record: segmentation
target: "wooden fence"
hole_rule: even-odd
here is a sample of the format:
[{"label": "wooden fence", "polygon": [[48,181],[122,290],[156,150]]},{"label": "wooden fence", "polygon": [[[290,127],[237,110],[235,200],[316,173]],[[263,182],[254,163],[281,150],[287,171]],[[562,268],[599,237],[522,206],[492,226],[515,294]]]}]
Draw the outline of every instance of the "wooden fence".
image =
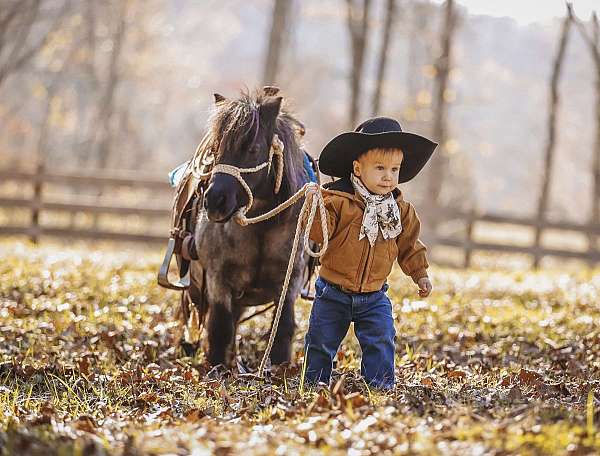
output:
[{"label": "wooden fence", "polygon": [[[465,223],[464,235],[455,236],[435,236],[431,241],[433,246],[444,246],[460,248],[463,252],[463,264],[466,268],[471,265],[473,251],[479,251],[526,254],[532,257],[533,265],[537,266],[542,258],[547,256],[554,257],[584,260],[589,264],[600,263],[600,254],[596,245],[596,238],[600,236],[600,225],[570,223],[572,222],[541,220],[536,218],[486,213],[479,213],[474,211],[468,212],[446,208],[443,212],[445,220],[459,220]],[[495,242],[476,242],[473,235],[475,226],[480,223],[528,228],[541,235],[545,230],[553,230],[570,234],[574,233],[584,236],[588,239],[588,247],[586,251],[578,251],[570,249],[551,248],[533,244],[528,246],[510,244]]]},{"label": "wooden fence", "polygon": [[[166,203],[159,207],[147,207],[92,203],[55,201],[49,200],[44,190],[46,185],[55,184],[88,188],[125,187],[135,189],[145,189],[153,193],[153,200],[160,200],[169,201],[174,192],[165,179],[129,172],[96,171],[87,173],[69,173],[45,172],[41,167],[35,172],[16,172],[12,170],[0,170],[0,184],[9,181],[15,181],[34,187],[30,197],[0,197],[0,209],[20,208],[30,210],[29,224],[23,225],[0,225],[0,235],[26,235],[35,242],[42,236],[67,238],[96,239],[157,243],[165,243],[169,227],[170,205]],[[532,218],[493,214],[484,214],[444,208],[442,218],[447,221],[454,220],[465,224],[460,234],[438,235],[429,240],[432,247],[443,246],[458,248],[463,251],[463,265],[468,267],[471,263],[473,252],[480,251],[527,254],[533,258],[533,264],[538,265],[540,259],[547,256],[583,260],[591,264],[600,262],[600,258],[595,239],[600,236],[600,225],[584,225],[575,223],[546,221]],[[479,242],[473,239],[474,228],[480,223],[525,227],[541,233],[545,230],[552,230],[577,233],[590,239],[588,251],[544,247],[539,245],[523,246],[497,242]],[[41,222],[40,214],[45,211],[50,212],[96,214],[106,214],[116,216],[127,216],[134,215],[160,221],[156,226],[165,234],[136,233],[104,230],[96,228],[88,229],[47,226]]]},{"label": "wooden fence", "polygon": [[[0,197],[0,208],[31,210],[30,222],[26,225],[8,225],[0,226],[0,235],[25,235],[35,242],[42,236],[88,239],[95,239],[158,243],[165,243],[169,229],[170,205],[164,204],[160,207],[133,206],[79,202],[51,201],[43,190],[47,184],[56,184],[77,187],[104,189],[114,187],[123,187],[148,190],[156,196],[161,195],[163,200],[168,200],[173,194],[173,190],[165,178],[161,179],[151,176],[130,172],[97,171],[86,173],[69,173],[45,172],[41,167],[35,172],[16,172],[12,170],[0,170],[0,182],[17,181],[24,186],[32,184],[33,190],[30,197]],[[164,227],[164,235],[143,233],[135,233],[94,228],[88,229],[48,226],[42,223],[40,216],[42,212],[82,213],[98,215],[103,214],[117,216],[138,216],[151,219],[162,219],[157,225]]]}]

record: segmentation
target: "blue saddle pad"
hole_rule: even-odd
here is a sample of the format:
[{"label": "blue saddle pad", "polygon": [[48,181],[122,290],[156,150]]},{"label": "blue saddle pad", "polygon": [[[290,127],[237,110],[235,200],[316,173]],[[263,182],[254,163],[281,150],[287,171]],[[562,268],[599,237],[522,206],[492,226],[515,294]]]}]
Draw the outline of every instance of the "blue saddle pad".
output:
[{"label": "blue saddle pad", "polygon": [[307,175],[309,181],[312,182],[317,183],[318,181],[317,177],[314,170],[312,166],[312,163],[308,154],[308,153],[305,152],[304,159],[304,168]]},{"label": "blue saddle pad", "polygon": [[182,178],[187,167],[190,161],[186,161],[175,168],[169,172],[168,177],[169,182],[172,187],[177,187]]}]

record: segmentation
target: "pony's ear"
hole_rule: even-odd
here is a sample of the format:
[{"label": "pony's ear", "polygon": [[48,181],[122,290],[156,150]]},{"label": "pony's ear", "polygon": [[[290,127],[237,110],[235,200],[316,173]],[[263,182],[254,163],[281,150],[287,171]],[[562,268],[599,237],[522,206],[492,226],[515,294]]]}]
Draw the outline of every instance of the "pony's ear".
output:
[{"label": "pony's ear", "polygon": [[305,135],[306,132],[306,128],[304,124],[299,121],[296,121],[296,130],[301,137]]},{"label": "pony's ear", "polygon": [[215,104],[218,104],[217,105],[225,101],[226,99],[225,97],[217,93],[213,93]]},{"label": "pony's ear", "polygon": [[278,94],[280,90],[280,88],[275,86],[264,86],[263,89],[263,93],[268,96],[274,96]]},{"label": "pony's ear", "polygon": [[268,99],[260,105],[260,113],[264,120],[274,122],[277,117],[279,113],[283,97],[279,96],[280,97],[274,97]]}]

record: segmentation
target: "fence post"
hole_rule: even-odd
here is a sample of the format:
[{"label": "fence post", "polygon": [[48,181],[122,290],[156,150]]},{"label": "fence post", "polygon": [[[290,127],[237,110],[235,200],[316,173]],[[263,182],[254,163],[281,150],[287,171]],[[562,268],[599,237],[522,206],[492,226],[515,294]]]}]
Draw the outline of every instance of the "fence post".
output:
[{"label": "fence post", "polygon": [[589,220],[588,229],[588,237],[587,235],[588,243],[588,252],[590,253],[590,257],[587,263],[590,268],[594,267],[599,259],[597,257],[599,252],[598,247],[598,236],[596,232],[597,225],[594,224],[594,220],[593,218]]},{"label": "fence post", "polygon": [[464,267],[469,268],[471,264],[472,250],[473,250],[472,245],[473,245],[472,236],[473,228],[476,218],[476,214],[475,209],[472,209],[468,215],[467,222],[465,237],[464,260]]},{"label": "fence post", "polygon": [[39,240],[40,231],[40,214],[42,206],[42,202],[44,165],[44,160],[38,160],[36,171],[34,178],[34,182],[31,215],[30,237],[31,243],[37,244]]},{"label": "fence post", "polygon": [[533,264],[533,268],[538,269],[542,257],[540,244],[541,244],[542,231],[545,226],[545,219],[541,218],[537,220],[535,228],[535,238],[533,248],[533,253],[534,257]]}]

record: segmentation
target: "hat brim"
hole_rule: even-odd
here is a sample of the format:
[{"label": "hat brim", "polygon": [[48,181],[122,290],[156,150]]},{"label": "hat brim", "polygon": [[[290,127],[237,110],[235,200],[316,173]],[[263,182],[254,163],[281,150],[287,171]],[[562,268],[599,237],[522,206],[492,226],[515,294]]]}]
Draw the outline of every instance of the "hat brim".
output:
[{"label": "hat brim", "polygon": [[356,132],[346,132],[335,137],[325,146],[319,158],[319,165],[320,171],[327,175],[341,178],[349,176],[353,170],[352,162],[361,154],[371,149],[378,148],[400,148],[404,154],[399,176],[399,183],[407,182],[415,177],[421,170],[430,158],[438,144],[422,136],[407,132],[388,132],[371,134]]}]

